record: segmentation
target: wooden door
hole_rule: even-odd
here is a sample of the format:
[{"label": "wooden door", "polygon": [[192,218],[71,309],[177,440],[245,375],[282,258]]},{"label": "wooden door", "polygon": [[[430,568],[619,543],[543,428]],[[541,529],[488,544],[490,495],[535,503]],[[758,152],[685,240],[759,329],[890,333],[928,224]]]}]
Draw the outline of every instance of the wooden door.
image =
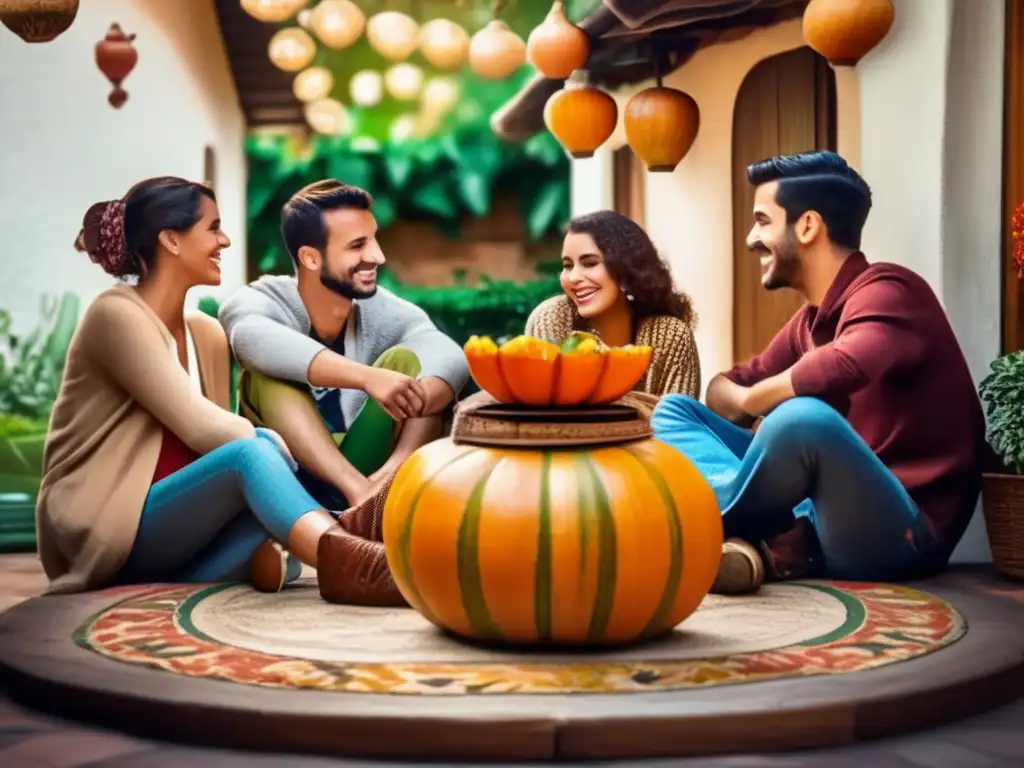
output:
[{"label": "wooden door", "polygon": [[1018,278],[1012,258],[1009,220],[1016,206],[1024,201],[1024,0],[1008,0],[1006,26],[1006,55],[1004,151],[1004,209],[1001,257],[1004,287],[1003,316],[1003,353],[1010,353],[1024,348],[1024,283]]},{"label": "wooden door", "polygon": [[762,286],[759,258],[747,248],[746,241],[752,222],[753,189],[745,177],[748,164],[773,156],[817,149],[836,149],[836,117],[835,76],[825,59],[809,48],[805,47],[772,57],[760,63],[748,74],[739,91],[734,114],[732,165],[733,203],[733,350],[735,362],[745,361],[762,350],[802,304],[802,298],[790,288],[767,292]]},{"label": "wooden door", "polygon": [[613,153],[613,186],[614,210],[628,217],[640,225],[645,227],[645,195],[646,171],[642,163],[627,144]]}]

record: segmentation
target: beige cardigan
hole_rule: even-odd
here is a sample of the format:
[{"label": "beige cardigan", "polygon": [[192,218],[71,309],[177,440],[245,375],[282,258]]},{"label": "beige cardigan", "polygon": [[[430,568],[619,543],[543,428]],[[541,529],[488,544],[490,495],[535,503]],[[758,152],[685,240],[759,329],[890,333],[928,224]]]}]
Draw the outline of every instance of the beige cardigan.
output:
[{"label": "beige cardigan", "polygon": [[[701,382],[699,357],[691,326],[678,318],[670,316],[656,316],[640,320],[634,344],[651,346],[654,351],[652,362],[646,374],[637,387],[638,391],[660,397],[666,394],[678,393],[700,398]],[[575,330],[586,330],[576,326],[577,317],[568,298],[563,295],[550,298],[536,307],[528,318],[525,331],[528,335],[560,341]]]},{"label": "beige cardigan", "polygon": [[174,339],[158,317],[130,286],[119,286],[102,293],[87,309],[69,347],[61,388],[53,408],[44,455],[44,472],[36,509],[38,552],[52,592],[72,592],[109,587],[131,551],[162,444],[164,424],[195,452],[204,454],[234,439],[253,436],[255,430],[247,420],[228,411],[230,367],[226,337],[216,320],[200,314],[187,317],[196,350],[204,397],[193,390],[188,375],[178,361]]}]

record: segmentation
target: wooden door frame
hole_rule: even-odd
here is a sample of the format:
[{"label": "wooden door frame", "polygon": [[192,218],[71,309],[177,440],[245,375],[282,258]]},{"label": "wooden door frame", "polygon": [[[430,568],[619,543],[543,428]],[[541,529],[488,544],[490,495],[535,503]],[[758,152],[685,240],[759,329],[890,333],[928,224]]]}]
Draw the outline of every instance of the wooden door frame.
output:
[{"label": "wooden door frame", "polygon": [[1016,205],[1024,201],[1024,0],[1006,0],[1005,73],[1004,110],[1003,215],[1000,259],[1003,284],[1002,351],[1008,353],[1024,348],[1024,283],[1018,279],[1010,253],[1010,231],[1009,220]]},{"label": "wooden door frame", "polygon": [[646,169],[627,144],[613,152],[612,166],[613,207],[615,211],[631,218],[642,227],[645,227],[646,209]]}]

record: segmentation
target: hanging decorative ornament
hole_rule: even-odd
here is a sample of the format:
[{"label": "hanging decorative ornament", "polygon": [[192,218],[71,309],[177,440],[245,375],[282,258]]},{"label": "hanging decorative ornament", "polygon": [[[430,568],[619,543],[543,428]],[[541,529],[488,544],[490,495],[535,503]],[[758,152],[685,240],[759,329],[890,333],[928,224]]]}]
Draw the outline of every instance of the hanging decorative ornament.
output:
[{"label": "hanging decorative ornament", "polygon": [[469,34],[458,24],[447,19],[435,19],[428,22],[421,28],[419,36],[419,48],[425,59],[432,65],[442,70],[451,70],[460,67],[466,58],[470,42]]},{"label": "hanging decorative ornament", "polygon": [[259,21],[267,23],[280,23],[286,21],[307,5],[308,0],[240,0],[240,6],[248,14]]},{"label": "hanging decorative ornament", "polygon": [[365,13],[351,0],[322,0],[311,12],[308,23],[309,27],[324,45],[337,50],[349,47],[362,36],[366,23]]},{"label": "hanging decorative ornament", "polygon": [[659,74],[656,86],[642,91],[632,96],[625,105],[623,120],[627,143],[651,172],[672,172],[692,146],[699,131],[700,117],[698,105],[692,97],[679,90],[663,86]]},{"label": "hanging decorative ornament", "polygon": [[293,82],[293,91],[297,99],[305,103],[311,102],[328,97],[334,85],[334,77],[330,70],[319,66],[315,66],[304,70],[296,76]]},{"label": "hanging decorative ornament", "polygon": [[120,109],[128,99],[128,93],[120,87],[122,82],[131,72],[137,63],[138,55],[133,45],[136,34],[126,35],[118,24],[114,23],[110,27],[104,39],[95,45],[95,58],[97,66],[113,85],[113,89],[108,96],[108,102],[116,109]]},{"label": "hanging decorative ornament", "polygon": [[555,0],[543,23],[536,27],[529,36],[527,43],[527,58],[534,67],[548,78],[563,80],[569,77],[572,72],[585,66],[590,54],[591,47],[589,38],[586,33],[567,19],[561,0]]},{"label": "hanging decorative ornament", "polygon": [[882,41],[892,27],[896,15],[892,0],[811,0],[806,7],[803,17],[803,35],[808,45],[823,56],[834,66],[853,66]]},{"label": "hanging decorative ornament", "polygon": [[350,93],[353,103],[362,107],[373,107],[380,103],[383,93],[383,77],[379,72],[372,70],[364,70],[355,74],[350,81]]},{"label": "hanging decorative ornament", "polygon": [[384,84],[388,92],[396,99],[405,101],[414,99],[419,94],[423,84],[424,75],[421,69],[409,63],[401,63],[393,66],[384,73]]},{"label": "hanging decorative ornament", "polygon": [[460,93],[459,82],[453,78],[444,76],[431,78],[425,85],[422,91],[422,108],[424,112],[432,115],[437,114],[444,114],[457,104]]},{"label": "hanging decorative ornament", "polygon": [[581,73],[577,72],[565,84],[565,88],[552,95],[545,104],[544,115],[545,124],[571,157],[575,159],[589,158],[613,133],[617,123],[618,109],[614,99],[599,89],[589,86]]},{"label": "hanging decorative ornament", "polygon": [[366,35],[370,45],[380,54],[391,61],[403,61],[411,55],[417,47],[419,27],[415,20],[409,16],[395,11],[385,11],[370,18],[366,25]]},{"label": "hanging decorative ornament", "polygon": [[296,21],[299,26],[305,29],[309,30],[310,26],[310,21],[313,13],[311,9],[306,8],[299,12],[296,17]]},{"label": "hanging decorative ornament", "polygon": [[52,41],[67,30],[75,20],[79,5],[79,0],[0,0],[0,22],[27,43],[44,43]]},{"label": "hanging decorative ornament", "polygon": [[524,64],[526,59],[526,43],[502,21],[495,19],[473,36],[469,49],[469,59],[472,70],[482,78],[496,80],[506,78]]},{"label": "hanging decorative ornament", "polygon": [[304,30],[298,27],[289,27],[275,32],[268,45],[268,54],[272,63],[280,69],[289,72],[297,72],[308,66],[314,58],[316,53],[316,44],[312,37]]},{"label": "hanging decorative ornament", "polygon": [[305,116],[308,124],[317,133],[327,136],[338,136],[347,133],[350,129],[350,123],[348,114],[344,106],[338,101],[329,97],[312,102],[305,107]]}]

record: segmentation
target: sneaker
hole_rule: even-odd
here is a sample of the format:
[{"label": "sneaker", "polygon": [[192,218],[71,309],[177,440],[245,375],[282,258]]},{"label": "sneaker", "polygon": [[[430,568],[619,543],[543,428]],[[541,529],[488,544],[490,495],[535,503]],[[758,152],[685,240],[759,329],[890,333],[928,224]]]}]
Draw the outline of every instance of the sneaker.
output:
[{"label": "sneaker", "polygon": [[710,592],[721,595],[741,595],[755,593],[764,582],[765,574],[764,564],[758,550],[750,544],[740,539],[729,539],[723,545],[719,570]]}]

